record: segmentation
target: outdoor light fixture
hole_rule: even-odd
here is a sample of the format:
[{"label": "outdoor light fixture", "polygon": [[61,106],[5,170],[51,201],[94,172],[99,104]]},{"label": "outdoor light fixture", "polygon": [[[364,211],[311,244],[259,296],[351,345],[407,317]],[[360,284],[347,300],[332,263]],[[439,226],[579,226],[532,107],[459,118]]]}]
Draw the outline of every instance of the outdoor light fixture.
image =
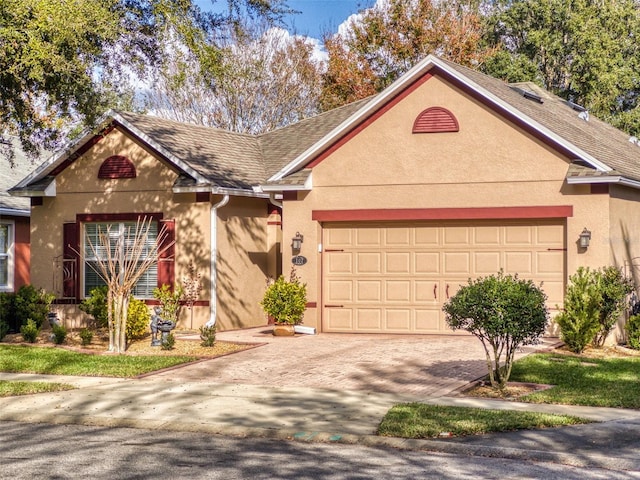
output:
[{"label": "outdoor light fixture", "polygon": [[585,249],[589,247],[590,242],[591,238],[591,232],[585,227],[579,236],[579,245],[580,247]]},{"label": "outdoor light fixture", "polygon": [[299,252],[301,249],[301,245],[303,242],[303,235],[302,235],[298,232],[297,231],[295,235],[292,239],[292,243],[291,246],[293,251]]}]

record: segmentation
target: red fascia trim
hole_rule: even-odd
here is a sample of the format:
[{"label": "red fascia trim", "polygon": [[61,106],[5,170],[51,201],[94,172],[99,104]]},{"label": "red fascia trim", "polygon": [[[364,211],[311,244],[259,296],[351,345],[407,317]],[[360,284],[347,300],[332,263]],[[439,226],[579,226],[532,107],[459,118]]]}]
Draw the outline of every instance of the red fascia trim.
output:
[{"label": "red fascia trim", "polygon": [[313,168],[336,151],[342,146],[348,142],[374,122],[393,107],[427,81],[434,75],[428,72],[385,103],[385,104],[358,125],[351,130],[321,153],[311,162],[305,168]]},{"label": "red fascia trim", "polygon": [[401,209],[341,210],[312,210],[312,219],[320,222],[335,221],[401,221],[424,220],[455,220],[522,219],[545,218],[565,218],[573,216],[573,206],[532,206],[528,207],[490,207],[456,208]]},{"label": "red fascia trim", "polygon": [[152,219],[155,221],[163,220],[163,213],[153,213],[143,212],[141,213],[128,213],[106,214],[77,214],[76,217],[77,222],[94,222],[117,221],[136,221],[145,217],[148,219]]}]

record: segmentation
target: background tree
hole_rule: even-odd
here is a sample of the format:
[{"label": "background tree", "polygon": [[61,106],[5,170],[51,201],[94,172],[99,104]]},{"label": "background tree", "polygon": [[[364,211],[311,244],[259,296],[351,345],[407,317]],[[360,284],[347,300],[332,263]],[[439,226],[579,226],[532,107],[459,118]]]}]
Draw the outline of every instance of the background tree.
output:
[{"label": "background tree", "polygon": [[328,65],[324,80],[321,104],[323,110],[334,108],[381,91],[428,54],[435,54],[463,65],[478,67],[492,50],[485,47],[481,40],[484,33],[482,19],[477,2],[460,0],[449,2],[426,0],[387,0],[376,4],[373,8],[365,10],[357,17],[352,18],[347,27],[336,35],[325,35],[324,41],[328,56]]},{"label": "background tree", "polygon": [[463,329],[480,339],[485,351],[490,383],[495,388],[503,389],[508,381],[517,349],[524,345],[535,344],[544,332],[548,319],[548,311],[545,305],[546,294],[530,280],[519,279],[517,276],[505,275],[501,272],[496,275],[471,280],[446,302],[443,308],[447,324],[454,330]]},{"label": "background tree", "polygon": [[551,92],[581,105],[600,118],[633,134],[640,133],[640,111],[638,107],[638,94],[640,90],[640,78],[637,74],[640,63],[640,46],[637,41],[640,30],[640,10],[635,0],[517,0],[497,2],[487,21],[488,43],[500,49],[482,67],[485,72],[510,82],[527,80],[536,82]]},{"label": "background tree", "polygon": [[18,136],[24,151],[34,158],[40,148],[57,149],[66,136],[81,126],[92,125],[107,108],[119,105],[122,100],[132,100],[133,81],[144,77],[149,67],[162,61],[161,46],[167,37],[176,38],[198,57],[213,63],[217,57],[211,53],[217,49],[215,32],[223,25],[237,22],[239,13],[255,15],[275,21],[284,11],[281,0],[227,0],[230,10],[223,14],[205,14],[190,0],[3,0],[0,4],[0,154],[13,161],[13,147],[8,139],[10,134]]},{"label": "background tree", "polygon": [[158,71],[153,85],[146,98],[146,106],[157,115],[174,120],[221,128],[237,132],[259,134],[300,120],[317,113],[317,104],[321,86],[321,63],[314,58],[314,44],[304,37],[290,35],[286,30],[270,28],[268,24],[262,23],[230,27],[215,54],[215,62],[203,61],[203,57],[195,58],[193,52],[179,48],[173,48],[172,59]]}]

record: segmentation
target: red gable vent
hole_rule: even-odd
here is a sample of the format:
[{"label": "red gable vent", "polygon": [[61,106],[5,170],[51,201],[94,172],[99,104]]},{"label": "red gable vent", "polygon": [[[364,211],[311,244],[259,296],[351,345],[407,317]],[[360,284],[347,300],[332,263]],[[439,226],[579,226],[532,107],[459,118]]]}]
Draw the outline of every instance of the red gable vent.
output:
[{"label": "red gable vent", "polygon": [[420,113],[420,115],[415,120],[412,133],[430,133],[453,132],[459,132],[459,125],[457,120],[453,114],[448,110],[442,107],[431,107]]},{"label": "red gable vent", "polygon": [[108,158],[103,162],[99,169],[98,178],[103,179],[135,178],[136,178],[136,171],[132,162],[127,158],[123,156],[119,156],[115,155]]}]

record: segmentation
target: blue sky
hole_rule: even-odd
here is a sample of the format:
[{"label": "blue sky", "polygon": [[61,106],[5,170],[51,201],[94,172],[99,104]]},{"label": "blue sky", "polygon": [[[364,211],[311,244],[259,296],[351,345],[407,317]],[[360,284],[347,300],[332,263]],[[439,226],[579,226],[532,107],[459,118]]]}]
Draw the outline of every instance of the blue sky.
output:
[{"label": "blue sky", "polygon": [[[339,25],[344,21],[352,14],[357,13],[360,9],[372,6],[376,0],[287,0],[289,7],[301,13],[287,17],[285,20],[292,31],[295,29],[296,33],[320,39],[324,31],[336,32]],[[196,3],[204,9],[211,8],[211,0],[196,0]],[[226,0],[217,0],[218,6],[224,8],[226,5]]]}]

